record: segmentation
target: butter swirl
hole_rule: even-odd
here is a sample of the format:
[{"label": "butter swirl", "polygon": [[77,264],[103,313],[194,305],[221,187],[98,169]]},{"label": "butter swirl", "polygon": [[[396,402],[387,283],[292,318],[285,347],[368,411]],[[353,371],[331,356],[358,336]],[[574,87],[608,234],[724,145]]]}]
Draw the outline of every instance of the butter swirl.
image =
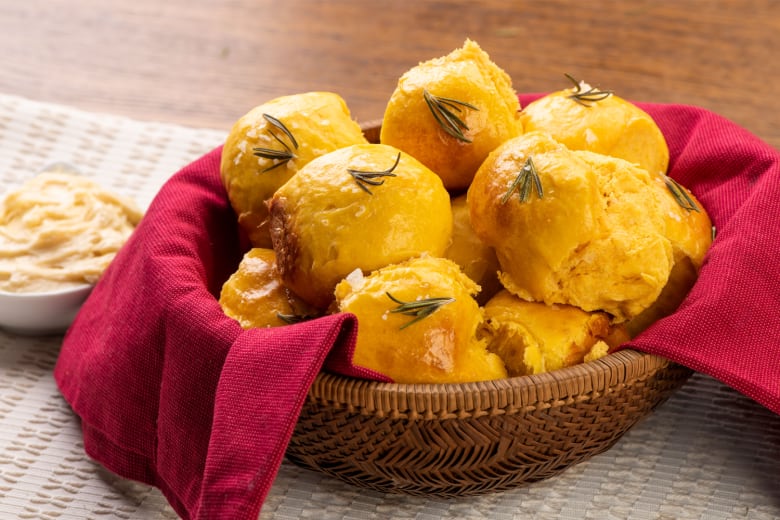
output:
[{"label": "butter swirl", "polygon": [[63,171],[50,171],[41,173],[6,195],[0,206],[0,290],[21,293],[53,291],[96,282],[140,221],[142,213],[132,201],[109,192],[93,181],[83,176]]}]

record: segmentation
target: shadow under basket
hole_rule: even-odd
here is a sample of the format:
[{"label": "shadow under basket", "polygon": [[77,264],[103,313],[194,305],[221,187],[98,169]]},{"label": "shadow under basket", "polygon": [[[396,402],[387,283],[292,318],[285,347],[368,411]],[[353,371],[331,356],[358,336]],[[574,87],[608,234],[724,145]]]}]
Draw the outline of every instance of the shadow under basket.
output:
[{"label": "shadow under basket", "polygon": [[320,373],[311,388],[287,450],[288,459],[299,466],[320,471],[357,486],[389,493],[445,497],[474,495],[514,488],[550,477],[611,447],[624,433],[666,399],[689,378],[693,371],[660,357],[626,349],[594,361],[542,374],[482,382],[458,384],[391,384]]}]

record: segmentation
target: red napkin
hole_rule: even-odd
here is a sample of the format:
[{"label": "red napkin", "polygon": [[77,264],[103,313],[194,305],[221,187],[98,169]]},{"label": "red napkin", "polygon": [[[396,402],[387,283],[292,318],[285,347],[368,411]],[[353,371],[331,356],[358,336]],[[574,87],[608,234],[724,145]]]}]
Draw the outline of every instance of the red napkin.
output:
[{"label": "red napkin", "polygon": [[658,322],[626,346],[642,351],[657,354],[714,377],[772,410],[780,415],[780,153],[740,127],[721,117],[705,110],[684,106],[639,104],[656,119],[669,145],[671,158],[669,174],[694,192],[708,212],[716,228],[716,236],[695,285],[685,300],[674,314]]},{"label": "red napkin", "polygon": [[357,377],[381,379],[380,375],[349,364],[357,325],[352,315],[338,315],[290,327],[242,331],[237,322],[224,315],[217,300],[222,283],[236,267],[244,249],[238,237],[235,218],[219,179],[220,149],[216,149],[175,175],[160,192],[137,229],[93,291],[65,337],[54,375],[61,391],[81,419],[86,452],[118,475],[157,486],[183,518],[255,518],[276,474],[309,387],[332,349],[333,367]]},{"label": "red napkin", "polygon": [[[217,301],[221,285],[237,265],[244,248],[219,177],[219,148],[175,174],[157,196],[143,221],[96,287],[66,335],[54,373],[61,392],[81,419],[86,450],[91,457],[121,476],[158,486],[181,517],[255,519],[277,472],[311,382],[322,367],[351,376],[379,379],[383,376],[353,365],[350,361],[358,323],[352,315],[335,315],[285,328],[244,330],[223,314]],[[731,122],[702,109],[684,106],[644,104],[666,135],[672,155],[671,175],[694,191],[717,225],[718,235],[695,287],[676,314],[657,323],[627,346],[662,355],[719,379],[780,414],[780,263],[780,154]],[[534,96],[522,96],[521,102],[526,105]]]}]

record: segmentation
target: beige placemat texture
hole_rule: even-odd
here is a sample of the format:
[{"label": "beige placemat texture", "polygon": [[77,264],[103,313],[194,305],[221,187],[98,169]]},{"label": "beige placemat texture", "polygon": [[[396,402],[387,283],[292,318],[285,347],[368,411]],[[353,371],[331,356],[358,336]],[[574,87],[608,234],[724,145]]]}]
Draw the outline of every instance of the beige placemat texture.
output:
[{"label": "beige placemat texture", "polygon": [[[418,520],[461,519],[513,520],[518,519],[780,519],[780,417],[708,377],[696,374],[676,395],[628,433],[611,450],[569,469],[558,477],[515,490],[478,497],[444,500],[382,494],[353,487],[323,475],[284,463],[263,508],[261,519],[414,519]],[[31,338],[0,333],[0,519],[80,519],[84,518],[173,519],[177,517],[156,489],[118,478],[87,458],[84,453],[78,422],[58,392],[52,377],[61,337]],[[48,163],[65,160],[82,168],[83,173],[146,207],[167,178],[186,164],[220,144],[228,130],[207,130],[144,122],[0,95],[0,188],[4,191],[22,182]]]}]

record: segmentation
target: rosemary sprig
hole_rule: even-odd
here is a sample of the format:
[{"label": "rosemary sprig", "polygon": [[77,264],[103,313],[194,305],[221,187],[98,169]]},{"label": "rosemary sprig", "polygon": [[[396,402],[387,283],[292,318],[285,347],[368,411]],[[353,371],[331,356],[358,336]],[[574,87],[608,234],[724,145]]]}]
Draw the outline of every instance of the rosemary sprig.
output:
[{"label": "rosemary sprig", "polygon": [[610,90],[600,90],[591,86],[588,90],[582,90],[582,86],[580,82],[570,75],[565,73],[564,75],[574,84],[574,92],[567,97],[586,107],[590,107],[591,103],[600,101],[608,97],[614,93]]},{"label": "rosemary sprig", "polygon": [[688,193],[686,189],[670,177],[665,177],[665,184],[674,197],[677,203],[683,208],[689,211],[701,212],[694,200]]},{"label": "rosemary sprig", "polygon": [[306,315],[277,313],[277,316],[279,319],[287,324],[294,324],[310,320],[315,318],[317,316],[310,315]]},{"label": "rosemary sprig", "polygon": [[401,153],[399,152],[393,165],[388,169],[380,171],[366,171],[351,169],[347,169],[348,173],[352,176],[360,188],[372,196],[373,192],[369,189],[367,185],[375,186],[379,186],[384,183],[384,179],[379,179],[382,177],[395,177],[397,174],[392,173],[399,164]]},{"label": "rosemary sprig", "polygon": [[393,296],[388,292],[386,292],[387,297],[399,305],[395,308],[390,310],[391,313],[399,313],[408,316],[414,316],[415,318],[400,327],[400,331],[427,317],[443,306],[456,300],[450,297],[439,297],[422,299],[410,302],[405,302],[398,299]]},{"label": "rosemary sprig", "polygon": [[257,147],[253,148],[254,155],[271,160],[278,161],[263,170],[263,173],[274,169],[285,164],[296,156],[292,150],[298,148],[298,143],[291,132],[281,121],[266,113],[261,114],[269,124],[278,129],[288,138],[293,148],[279,137],[273,129],[269,129],[269,133],[275,140],[281,144],[284,150],[280,150],[269,148]]},{"label": "rosemary sprig", "polygon": [[505,194],[501,198],[501,204],[505,204],[516,190],[519,192],[519,198],[520,202],[526,202],[529,198],[532,187],[534,187],[539,198],[543,198],[544,194],[540,179],[530,155],[526,160],[523,166]]},{"label": "rosemary sprig", "polygon": [[464,108],[468,108],[474,110],[480,110],[475,106],[465,102],[449,98],[441,97],[436,96],[424,89],[423,94],[425,100],[435,119],[445,132],[457,139],[467,143],[472,143],[471,139],[467,138],[462,131],[470,129],[455,112],[462,113]]}]

